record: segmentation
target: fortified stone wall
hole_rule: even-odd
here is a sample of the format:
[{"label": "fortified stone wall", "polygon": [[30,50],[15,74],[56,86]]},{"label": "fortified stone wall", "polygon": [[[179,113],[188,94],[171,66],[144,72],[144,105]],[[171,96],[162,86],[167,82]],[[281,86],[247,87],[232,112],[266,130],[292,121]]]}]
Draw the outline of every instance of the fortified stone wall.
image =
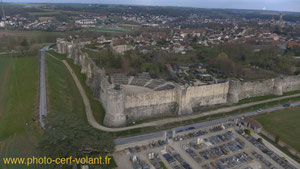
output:
[{"label": "fortified stone wall", "polygon": [[276,79],[282,88],[282,92],[288,92],[298,90],[300,90],[300,77],[299,75],[297,76],[287,76],[280,78]]},{"label": "fortified stone wall", "polygon": [[177,113],[178,109],[178,105],[176,101],[176,91],[174,90],[167,90],[163,91],[157,91],[142,93],[131,95],[127,95],[125,98],[125,113],[129,121],[135,121],[153,117],[157,117],[169,115],[174,114],[174,115]]},{"label": "fortified stone wall", "polygon": [[204,107],[222,104],[229,104],[236,103],[242,99],[253,97],[273,94],[282,95],[282,93],[296,90],[300,90],[300,76],[289,76],[250,82],[243,82],[235,80],[231,80],[225,83],[201,86],[184,86],[177,84],[174,89],[161,91],[147,91],[144,93],[127,93],[120,85],[117,89],[115,85],[110,83],[104,69],[97,67],[93,60],[85,53],[82,53],[81,49],[84,45],[84,43],[78,42],[68,42],[62,39],[57,39],[57,48],[58,52],[67,54],[67,57],[73,59],[75,64],[81,66],[81,73],[85,74],[87,78],[86,81],[87,85],[91,87],[94,97],[98,99],[102,104],[106,112],[104,122],[105,126],[116,127],[124,126],[130,122],[150,118],[171,115],[179,115],[192,114],[194,110]]},{"label": "fortified stone wall", "polygon": [[193,109],[196,109],[201,107],[212,106],[210,105],[226,104],[227,102],[227,98],[229,87],[229,82],[225,82],[227,83],[224,83],[209,85],[202,86],[188,87],[188,91],[187,94],[190,99],[191,105]]},{"label": "fortified stone wall", "polygon": [[253,97],[269,95],[281,95],[285,92],[295,91],[296,90],[300,90],[300,77],[299,75],[297,76],[286,76],[275,78],[263,80],[248,82],[243,82],[231,80],[230,82],[228,96],[228,102],[231,103],[236,103],[240,100]]}]

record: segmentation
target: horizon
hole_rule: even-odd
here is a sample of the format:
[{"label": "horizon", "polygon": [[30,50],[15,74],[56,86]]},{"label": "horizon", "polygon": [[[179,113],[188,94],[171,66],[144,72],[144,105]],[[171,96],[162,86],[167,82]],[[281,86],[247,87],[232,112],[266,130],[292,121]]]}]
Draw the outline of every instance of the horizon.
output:
[{"label": "horizon", "polygon": [[141,6],[174,7],[200,8],[205,9],[227,9],[250,10],[272,11],[285,12],[300,12],[300,0],[273,0],[273,2],[270,0],[242,0],[245,2],[241,2],[240,0],[205,0],[200,2],[200,4],[195,0],[187,0],[187,2],[180,2],[180,0],[167,0],[160,2],[157,0],[112,0],[103,0],[99,1],[95,0],[87,0],[84,2],[77,0],[66,0],[62,2],[58,0],[3,0],[4,3],[39,4],[91,4],[110,5]]}]

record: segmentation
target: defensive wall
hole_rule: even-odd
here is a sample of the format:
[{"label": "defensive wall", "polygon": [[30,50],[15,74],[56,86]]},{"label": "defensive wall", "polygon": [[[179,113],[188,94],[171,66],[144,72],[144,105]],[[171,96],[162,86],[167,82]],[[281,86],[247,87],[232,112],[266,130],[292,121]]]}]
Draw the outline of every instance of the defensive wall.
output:
[{"label": "defensive wall", "polygon": [[[126,81],[126,85],[118,84],[114,83],[106,73],[104,69],[97,67],[93,60],[85,53],[84,54],[81,50],[85,43],[83,42],[69,42],[62,39],[57,39],[57,52],[63,54],[67,54],[67,57],[73,59],[74,64],[81,66],[81,72],[87,76],[86,82],[93,92],[94,97],[98,99],[102,104],[106,112],[104,122],[105,125],[111,127],[118,127],[125,126],[130,122],[141,120],[149,118],[160,117],[172,115],[182,115],[191,114],[200,108],[205,107],[218,105],[238,103],[242,99],[273,94],[277,95],[281,95],[285,92],[297,90],[300,90],[300,76],[286,76],[270,79],[248,82],[243,82],[236,80],[229,80],[223,83],[200,86],[186,86],[175,84],[174,88],[156,91],[148,89],[143,92],[136,93],[125,90],[130,82]],[[149,85],[149,82],[143,86]]]}]

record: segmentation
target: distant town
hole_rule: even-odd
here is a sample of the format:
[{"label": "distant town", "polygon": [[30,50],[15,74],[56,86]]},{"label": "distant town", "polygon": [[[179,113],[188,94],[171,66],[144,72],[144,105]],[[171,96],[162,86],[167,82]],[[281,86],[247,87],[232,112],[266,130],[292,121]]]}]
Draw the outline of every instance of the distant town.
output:
[{"label": "distant town", "polygon": [[0,168],[9,169],[28,168],[45,169],[111,169],[265,169],[295,169],[300,168],[300,113],[300,13],[283,11],[234,9],[214,9],[179,7],[61,3],[6,3],[1,0],[0,13]]}]

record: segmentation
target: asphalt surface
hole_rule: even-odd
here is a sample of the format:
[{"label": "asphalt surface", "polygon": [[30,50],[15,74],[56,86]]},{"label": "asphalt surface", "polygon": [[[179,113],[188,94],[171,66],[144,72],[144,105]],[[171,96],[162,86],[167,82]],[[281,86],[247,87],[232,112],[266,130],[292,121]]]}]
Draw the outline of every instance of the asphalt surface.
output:
[{"label": "asphalt surface", "polygon": [[8,52],[0,52],[0,55],[12,54],[21,53],[18,51],[12,51]]},{"label": "asphalt surface", "polygon": [[45,68],[45,51],[49,49],[49,46],[45,46],[45,47],[41,49],[41,55],[40,76],[40,97],[39,114],[39,120],[42,128],[45,128],[45,121],[44,123],[45,118],[47,115],[47,104],[46,95],[46,91]]},{"label": "asphalt surface", "polygon": [[[194,129],[200,128],[207,127],[219,124],[224,123],[231,120],[239,119],[243,117],[253,116],[255,115],[262,114],[279,110],[285,109],[285,107],[281,106],[278,106],[266,109],[260,112],[254,111],[232,116],[204,122],[198,123],[191,125],[178,127],[168,130],[161,131],[147,134],[132,137],[124,138],[114,139],[115,144],[119,145],[129,143],[151,139],[159,137],[162,137],[163,135],[166,131],[175,130],[176,132],[177,133],[183,131],[185,131],[190,129]],[[291,104],[290,107],[293,107],[300,106],[300,102],[298,102]]]},{"label": "asphalt surface", "polygon": [[[174,129],[177,133],[193,129],[207,127],[227,122],[232,120],[239,119],[243,117],[253,116],[256,115],[281,110],[287,108],[282,106],[273,107],[259,111],[253,111],[241,114],[223,118],[210,121],[203,122],[185,126],[177,127],[172,129],[141,135],[132,137],[115,139],[114,142],[118,145],[129,143],[133,143],[138,141],[142,141],[159,137],[163,136],[165,132],[169,132]],[[130,129],[155,125],[156,122],[151,122],[147,124],[141,124],[136,126],[132,126],[120,128],[108,128],[99,124],[94,118],[88,98],[80,82],[70,66],[64,59],[62,61],[70,72],[78,88],[83,99],[86,111],[87,118],[90,125],[97,129],[110,132],[122,131]],[[40,121],[43,128],[45,124],[42,117],[46,117],[47,113],[46,104],[46,97],[45,74],[45,52],[49,47],[44,47],[41,51],[41,93],[40,108]],[[257,102],[244,105],[245,106],[254,105],[275,100],[293,97],[300,95],[298,93],[297,95],[287,96],[279,98],[276,98],[264,101]],[[290,107],[300,106],[300,102],[291,103]],[[237,109],[244,106],[236,106]],[[219,113],[218,109],[214,114]],[[292,163],[295,165],[300,165],[297,163]],[[57,58],[51,55],[51,57]],[[279,149],[275,151],[280,151]],[[290,162],[290,158],[288,158]],[[224,108],[227,109],[229,108]],[[202,113],[205,114],[207,113]],[[200,115],[195,115],[198,116]]]},{"label": "asphalt surface", "polygon": [[263,141],[262,141],[266,147],[267,147],[275,153],[281,157],[285,157],[285,158],[290,164],[299,169],[300,169],[300,164],[296,161],[284,153],[276,147],[270,143],[266,140],[255,133],[253,131],[252,136],[257,139],[258,138],[262,138]]},{"label": "asphalt surface", "polygon": [[[89,100],[81,84],[76,75],[70,66],[65,60],[61,60],[50,54],[47,54],[50,56],[64,63],[66,67],[69,71],[74,80],[77,87],[80,93],[84,103],[86,114],[88,122],[93,128],[104,131],[109,132],[116,132],[129,130],[138,128],[149,127],[158,126],[171,123],[194,119],[197,118],[215,114],[225,113],[244,108],[249,107],[256,105],[270,102],[294,97],[299,97],[300,95],[300,94],[285,96],[280,97],[267,100],[266,100],[239,105],[228,107],[226,107],[214,110],[197,114],[187,116],[177,117],[159,120],[145,123],[139,124],[132,126],[123,127],[117,128],[112,128],[106,127],[100,124],[95,120],[91,107]],[[156,132],[155,136],[157,137],[160,135]]]}]

